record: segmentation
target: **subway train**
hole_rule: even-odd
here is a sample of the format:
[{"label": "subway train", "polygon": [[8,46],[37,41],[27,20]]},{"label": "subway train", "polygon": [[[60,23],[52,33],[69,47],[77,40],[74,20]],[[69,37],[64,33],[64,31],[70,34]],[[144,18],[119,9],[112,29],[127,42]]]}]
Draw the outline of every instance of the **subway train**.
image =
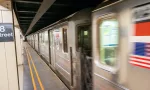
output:
[{"label": "subway train", "polygon": [[70,90],[150,90],[150,54],[150,7],[150,0],[106,0],[95,8],[90,8],[79,11],[48,26],[32,34],[27,36],[27,41],[37,52],[43,59],[47,64],[60,78],[66,85]]}]

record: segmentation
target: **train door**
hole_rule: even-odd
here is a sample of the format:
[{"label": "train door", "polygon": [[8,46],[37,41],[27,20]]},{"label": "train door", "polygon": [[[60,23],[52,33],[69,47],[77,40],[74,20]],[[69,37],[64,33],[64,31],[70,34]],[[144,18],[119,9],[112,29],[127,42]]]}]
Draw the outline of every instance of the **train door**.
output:
[{"label": "train door", "polygon": [[[93,86],[94,86],[93,90],[99,90],[103,88],[103,89],[112,90],[123,90],[124,87],[119,84],[118,83],[118,67],[119,63],[118,61],[120,57],[121,53],[120,55],[118,51],[119,49],[119,28],[118,19],[116,15],[117,14],[110,14],[97,18],[97,21],[95,26],[97,27],[96,30],[93,30],[93,61],[94,59],[93,68]],[[93,29],[95,29],[94,27]],[[124,48],[126,48],[125,46]],[[111,82],[113,83],[110,83]]]},{"label": "train door", "polygon": [[91,44],[91,26],[89,25],[80,25],[82,26],[78,26],[77,29],[77,50],[80,54],[80,67],[81,75],[80,73],[81,77],[80,75],[81,81],[81,90],[91,90],[92,88],[92,62],[91,55],[92,57],[91,53],[92,55]]},{"label": "train door", "polygon": [[55,31],[51,30],[50,29],[49,33],[50,47],[50,63],[54,68],[55,66],[55,48],[54,37],[54,33],[53,32]]},{"label": "train door", "polygon": [[36,33],[34,36],[34,48],[36,48]]},{"label": "train door", "polygon": [[36,34],[36,42],[35,40],[36,44],[36,49],[38,53],[39,50],[39,36],[40,35]]},{"label": "train door", "polygon": [[43,34],[44,38],[43,36],[44,40],[43,45],[43,54],[45,55],[43,55],[46,60],[46,61],[49,65],[49,42],[48,31],[47,31],[43,32]]},{"label": "train door", "polygon": [[32,34],[32,48],[34,48],[34,36]]},{"label": "train door", "polygon": [[33,35],[33,47],[35,50],[35,35]]},{"label": "train door", "polygon": [[31,34],[32,42],[32,49],[34,45],[34,43],[33,34],[32,36]]},{"label": "train door", "polygon": [[37,46],[38,50],[38,54],[39,52],[39,47],[40,49],[39,44],[39,32],[37,35],[37,40],[38,48]]},{"label": "train door", "polygon": [[33,37],[29,36],[30,40],[30,44],[32,47],[32,38]]},{"label": "train door", "polygon": [[42,33],[39,33],[39,54],[41,54],[41,50],[42,46],[41,44],[42,42]]}]

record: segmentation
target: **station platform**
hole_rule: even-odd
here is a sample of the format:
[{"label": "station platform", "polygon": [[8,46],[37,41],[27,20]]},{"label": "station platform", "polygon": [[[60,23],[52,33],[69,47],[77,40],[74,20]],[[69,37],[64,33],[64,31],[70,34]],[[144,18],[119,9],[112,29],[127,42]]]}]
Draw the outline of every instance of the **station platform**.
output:
[{"label": "station platform", "polygon": [[65,85],[56,75],[48,66],[41,58],[36,52],[28,43],[24,43],[24,52],[23,57],[24,55],[23,73],[23,82],[22,87],[23,85],[23,90],[69,90]]}]

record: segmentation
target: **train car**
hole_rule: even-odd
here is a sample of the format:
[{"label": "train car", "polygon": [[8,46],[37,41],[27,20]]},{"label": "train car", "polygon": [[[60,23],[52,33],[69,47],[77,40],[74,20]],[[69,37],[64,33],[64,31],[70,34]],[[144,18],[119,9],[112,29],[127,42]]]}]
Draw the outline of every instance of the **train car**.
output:
[{"label": "train car", "polygon": [[[90,7],[89,9],[85,9],[75,13],[47,27],[46,27],[38,32],[33,34],[34,36],[35,34],[35,48],[44,59],[46,62],[62,80],[70,89],[81,90],[85,90],[89,85],[86,85],[87,81],[90,84],[90,89],[92,84],[92,82],[91,77],[92,73],[90,73],[89,77],[87,77],[83,74],[91,72],[92,65],[91,63],[88,63],[88,66],[86,66],[90,68],[82,68],[86,63],[87,61],[91,62],[91,59],[87,60],[80,57],[91,57],[91,11],[92,10]],[[90,81],[87,79],[90,78]]]},{"label": "train car", "polygon": [[150,76],[149,66],[150,68],[149,59],[149,55],[147,49],[149,48],[148,44],[150,41],[149,37],[150,35],[149,31],[150,9],[150,1],[148,0],[106,0],[106,1],[99,5],[92,13],[92,37],[93,43],[92,41],[93,49],[93,90],[150,90],[150,85],[149,87],[150,80]]},{"label": "train car", "polygon": [[48,31],[46,30],[44,31],[39,33],[39,53],[44,59],[49,66],[50,61],[49,58],[49,42]]},{"label": "train car", "polygon": [[30,44],[32,47],[33,49],[34,47],[34,35],[32,35],[34,34],[30,35]]},{"label": "train car", "polygon": [[38,35],[40,34],[36,33],[35,36],[35,41],[34,39],[35,45],[35,49],[38,53],[39,49],[39,36]]},{"label": "train car", "polygon": [[[90,28],[91,25],[90,20],[90,11],[91,10],[87,9],[76,13],[70,17],[66,19],[69,19],[65,21],[64,22],[57,25],[55,27],[53,30],[53,38],[55,46],[54,45],[55,51],[54,55],[52,52],[51,54],[55,56],[55,67],[57,71],[65,80],[64,80],[67,85],[77,89],[78,90],[82,89],[79,84],[83,84],[84,83],[79,81],[82,79],[81,67],[82,65],[80,60],[81,60],[79,55],[78,48],[80,47],[88,49],[91,49],[88,47],[91,43],[86,43],[89,41],[88,36],[89,33],[91,29]],[[78,73],[73,73],[76,72]],[[84,40],[85,39],[87,40]]]},{"label": "train car", "polygon": [[34,37],[35,36],[31,35],[31,45],[33,49],[34,47]]},{"label": "train car", "polygon": [[33,37],[33,47],[35,50],[35,38],[36,34],[34,34]]},{"label": "train car", "polygon": [[29,44],[30,44],[29,37],[30,36],[27,36],[25,37],[28,43]]},{"label": "train car", "polygon": [[27,36],[27,39],[30,45],[31,45],[31,37],[29,36]]},{"label": "train car", "polygon": [[[35,45],[35,48],[44,59],[47,63],[62,80],[70,89],[77,90],[94,90],[150,90],[149,84],[150,80],[149,74],[150,76],[149,56],[146,50],[148,49],[144,47],[149,47],[150,40],[148,39],[150,35],[149,31],[150,9],[150,0],[106,0],[99,5],[96,9],[92,11],[92,20],[91,17],[91,9],[86,9],[75,13],[41,30],[38,33],[32,34],[36,37],[33,45],[32,39],[32,35],[29,36],[28,40],[32,46]],[[92,30],[91,27],[91,20],[92,22]],[[93,65],[93,70],[91,69]],[[93,74],[93,77],[90,75]]]}]

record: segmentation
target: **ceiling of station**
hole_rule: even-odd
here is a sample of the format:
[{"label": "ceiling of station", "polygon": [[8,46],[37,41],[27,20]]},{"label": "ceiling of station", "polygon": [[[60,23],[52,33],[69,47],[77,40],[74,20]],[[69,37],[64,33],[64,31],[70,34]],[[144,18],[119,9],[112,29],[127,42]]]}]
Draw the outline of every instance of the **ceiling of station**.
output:
[{"label": "ceiling of station", "polygon": [[[103,1],[101,0],[55,0],[55,1],[42,16],[35,24],[32,28],[33,29],[29,32],[31,33],[35,32],[40,29],[57,21],[73,13],[82,9],[90,7],[94,7],[101,3]],[[34,18],[37,13],[37,12],[44,1],[45,0],[13,0],[13,7],[15,11],[20,27],[24,35],[28,32],[27,31],[29,28]]]}]

